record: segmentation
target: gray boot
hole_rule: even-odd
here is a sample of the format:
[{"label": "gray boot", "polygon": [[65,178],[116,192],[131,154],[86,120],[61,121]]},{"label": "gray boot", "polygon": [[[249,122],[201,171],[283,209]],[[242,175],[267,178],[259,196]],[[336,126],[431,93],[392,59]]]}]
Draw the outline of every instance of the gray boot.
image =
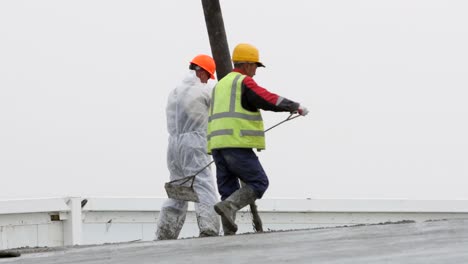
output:
[{"label": "gray boot", "polygon": [[256,195],[253,189],[248,186],[239,189],[232,194],[225,200],[216,204],[214,207],[215,211],[220,215],[222,219],[223,227],[225,234],[235,234],[238,228],[235,222],[235,216],[237,211],[256,200]]}]

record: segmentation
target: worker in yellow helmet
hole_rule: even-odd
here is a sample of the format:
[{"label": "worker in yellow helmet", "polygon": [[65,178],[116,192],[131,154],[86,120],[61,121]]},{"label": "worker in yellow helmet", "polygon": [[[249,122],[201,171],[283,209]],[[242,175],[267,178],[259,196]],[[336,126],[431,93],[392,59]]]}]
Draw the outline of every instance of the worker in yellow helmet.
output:
[{"label": "worker in yellow helmet", "polygon": [[[215,61],[208,55],[201,54],[194,57],[190,62],[189,71],[182,81],[169,95],[166,109],[167,125],[169,136],[167,155],[167,162],[171,181],[179,179],[189,175],[193,175],[209,163],[211,159],[206,153],[206,132],[211,93],[211,89],[207,83],[209,79],[214,79],[215,68]],[[195,178],[193,187],[199,198],[200,202],[195,204],[195,212],[201,236],[219,236],[220,224],[219,217],[215,212],[213,206],[219,201],[213,177],[210,168],[205,168]],[[186,217],[188,202],[174,199],[167,199],[162,206],[157,224],[156,239],[160,240],[177,239]]]},{"label": "worker in yellow helmet", "polygon": [[[216,167],[218,189],[222,201],[214,205],[216,212],[220,215],[225,235],[231,235],[237,232],[235,221],[236,212],[243,207],[261,198],[268,187],[269,181],[256,155],[252,149],[265,149],[264,127],[260,110],[280,112],[296,112],[304,116],[309,112],[305,107],[296,102],[270,92],[256,83],[253,78],[258,67],[265,67],[259,58],[259,53],[257,48],[249,44],[242,43],[236,46],[233,51],[232,58],[234,65],[233,71],[220,80],[213,91],[208,124],[208,153],[212,154]],[[246,187],[240,188],[239,179],[246,183]]]}]

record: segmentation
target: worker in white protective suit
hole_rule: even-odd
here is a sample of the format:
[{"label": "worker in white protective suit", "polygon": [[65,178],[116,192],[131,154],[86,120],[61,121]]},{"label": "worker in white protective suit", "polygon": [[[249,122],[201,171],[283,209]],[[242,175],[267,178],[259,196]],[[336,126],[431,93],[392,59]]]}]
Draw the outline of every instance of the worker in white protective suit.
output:
[{"label": "worker in white protective suit", "polygon": [[[190,62],[189,71],[182,81],[169,95],[166,111],[167,127],[169,134],[169,141],[167,155],[167,162],[171,181],[195,174],[211,162],[210,157],[206,152],[206,136],[208,116],[208,111],[211,99],[211,90],[208,84],[209,78],[214,79],[215,67],[215,61],[209,56],[201,54],[197,56]],[[193,187],[199,198],[200,202],[195,204],[195,211],[198,224],[200,237],[211,236],[218,236],[220,228],[220,220],[213,207],[219,200],[217,194],[213,176],[209,167],[199,173],[195,178]],[[157,223],[156,240],[177,239],[185,220],[189,202],[170,198],[163,203]]]}]

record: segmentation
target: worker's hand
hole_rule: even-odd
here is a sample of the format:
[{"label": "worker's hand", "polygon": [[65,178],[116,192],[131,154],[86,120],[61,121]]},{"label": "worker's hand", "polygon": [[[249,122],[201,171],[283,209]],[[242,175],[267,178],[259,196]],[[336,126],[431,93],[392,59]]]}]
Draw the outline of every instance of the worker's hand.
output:
[{"label": "worker's hand", "polygon": [[306,116],[308,113],[309,112],[307,108],[301,105],[300,105],[297,111],[301,116]]}]

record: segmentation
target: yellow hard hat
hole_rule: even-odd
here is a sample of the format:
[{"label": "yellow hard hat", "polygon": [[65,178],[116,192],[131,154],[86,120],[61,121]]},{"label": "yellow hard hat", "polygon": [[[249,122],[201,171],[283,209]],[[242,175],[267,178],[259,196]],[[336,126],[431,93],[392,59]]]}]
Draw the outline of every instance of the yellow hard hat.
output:
[{"label": "yellow hard hat", "polygon": [[258,49],[254,46],[249,44],[243,43],[241,43],[236,46],[233,51],[232,60],[235,63],[255,63],[260,67],[266,67],[259,60],[259,53]]}]

